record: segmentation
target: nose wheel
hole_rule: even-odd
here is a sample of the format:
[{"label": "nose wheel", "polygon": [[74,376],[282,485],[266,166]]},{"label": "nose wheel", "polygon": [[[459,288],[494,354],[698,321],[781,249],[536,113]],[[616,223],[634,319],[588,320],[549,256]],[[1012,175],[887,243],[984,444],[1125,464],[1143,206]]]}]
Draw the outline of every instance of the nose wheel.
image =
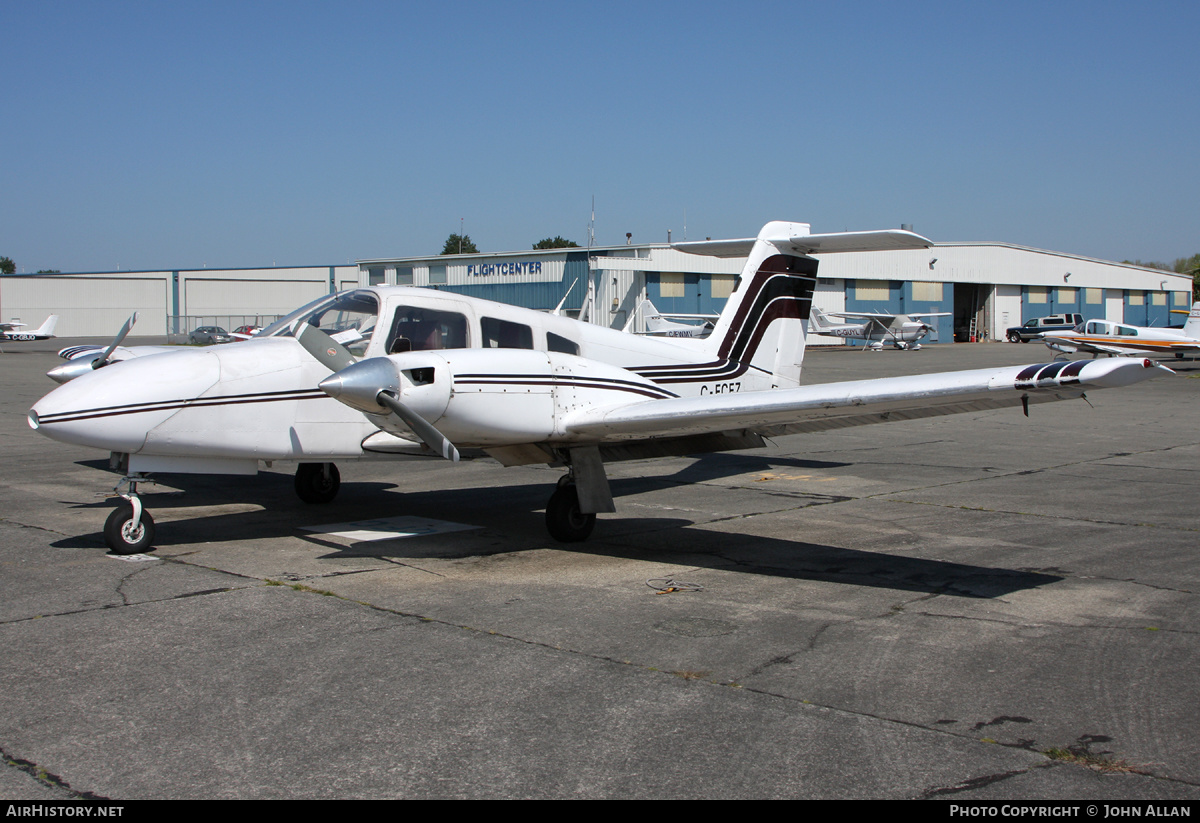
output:
[{"label": "nose wheel", "polygon": [[[155,526],[153,518],[143,507],[137,492],[137,482],[152,482],[143,477],[133,478],[126,477],[121,480],[116,489],[121,501],[108,517],[104,527],[104,536],[106,544],[113,554],[122,555],[138,554],[150,550],[155,536]],[[126,492],[122,492],[120,487],[127,483],[130,489]]]}]

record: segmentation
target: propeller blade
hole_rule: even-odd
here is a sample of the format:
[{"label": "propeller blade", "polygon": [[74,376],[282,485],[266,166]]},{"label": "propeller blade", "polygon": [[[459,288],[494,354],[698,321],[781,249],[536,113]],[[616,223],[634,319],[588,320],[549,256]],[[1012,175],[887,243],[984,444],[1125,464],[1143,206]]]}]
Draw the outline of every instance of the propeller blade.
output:
[{"label": "propeller blade", "polygon": [[321,330],[303,321],[295,330],[294,336],[307,352],[333,372],[337,372],[355,363],[355,359],[346,347]]},{"label": "propeller blade", "polygon": [[441,454],[444,458],[455,462],[459,461],[459,453],[455,446],[440,432],[433,426],[421,417],[406,407],[397,397],[386,391],[380,390],[376,400],[390,408],[433,452]]},{"label": "propeller blade", "polygon": [[107,364],[109,358],[131,330],[138,319],[138,312],[135,311],[124,324],[111,344],[104,352],[102,356],[92,362],[92,369],[98,369]]}]

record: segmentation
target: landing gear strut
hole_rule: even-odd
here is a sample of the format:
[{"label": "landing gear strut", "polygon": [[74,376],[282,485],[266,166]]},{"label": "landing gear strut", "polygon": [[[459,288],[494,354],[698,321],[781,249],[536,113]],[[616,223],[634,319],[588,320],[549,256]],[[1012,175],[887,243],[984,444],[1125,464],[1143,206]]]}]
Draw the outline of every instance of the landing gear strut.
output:
[{"label": "landing gear strut", "polygon": [[340,488],[340,473],[334,463],[303,463],[298,466],[295,477],[295,492],[302,501],[312,504],[327,504],[336,497]]},{"label": "landing gear strut", "polygon": [[[112,553],[119,555],[129,555],[141,553],[150,549],[155,536],[155,524],[149,512],[145,511],[137,492],[137,485],[141,482],[154,482],[142,475],[122,477],[115,490],[122,500],[115,509],[111,512],[106,521],[104,528],[105,541]],[[128,492],[121,492],[121,486],[128,484]]]}]

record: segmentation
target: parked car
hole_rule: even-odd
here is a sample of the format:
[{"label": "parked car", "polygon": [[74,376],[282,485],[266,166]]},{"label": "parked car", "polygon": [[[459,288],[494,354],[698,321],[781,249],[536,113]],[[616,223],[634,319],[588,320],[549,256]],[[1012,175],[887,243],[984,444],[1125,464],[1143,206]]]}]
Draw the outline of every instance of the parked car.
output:
[{"label": "parked car", "polygon": [[[248,337],[256,335],[262,328],[261,326],[253,325],[244,325],[232,331],[234,336],[244,335]],[[238,339],[242,339],[240,336]]]},{"label": "parked car", "polygon": [[1045,332],[1070,330],[1083,323],[1083,316],[1078,313],[1067,313],[1031,319],[1021,326],[1009,328],[1006,333],[1008,341],[1013,343],[1028,342]]},{"label": "parked car", "polygon": [[221,327],[213,326],[205,326],[193,330],[189,335],[189,342],[193,344],[203,344],[226,343],[232,342],[236,339]]}]

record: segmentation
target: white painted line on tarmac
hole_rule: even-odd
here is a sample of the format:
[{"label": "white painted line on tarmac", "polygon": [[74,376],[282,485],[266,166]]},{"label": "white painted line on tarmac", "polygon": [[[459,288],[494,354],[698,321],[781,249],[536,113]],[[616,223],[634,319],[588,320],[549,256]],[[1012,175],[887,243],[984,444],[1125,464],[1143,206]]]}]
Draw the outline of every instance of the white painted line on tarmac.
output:
[{"label": "white painted line on tarmac", "polygon": [[365,542],[429,535],[477,529],[481,527],[414,516],[398,516],[316,526],[302,526],[301,530]]}]

